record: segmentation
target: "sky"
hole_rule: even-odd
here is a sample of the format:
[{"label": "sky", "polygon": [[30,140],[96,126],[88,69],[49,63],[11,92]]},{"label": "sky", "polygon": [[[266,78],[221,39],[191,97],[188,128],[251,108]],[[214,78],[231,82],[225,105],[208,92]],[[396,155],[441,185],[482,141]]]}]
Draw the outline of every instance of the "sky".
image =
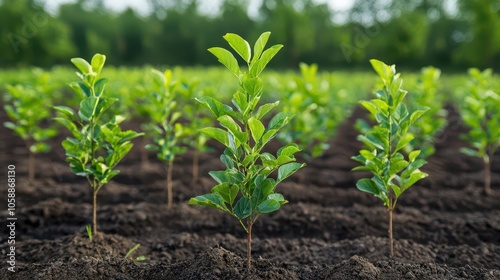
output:
[{"label": "sky", "polygon": [[[137,11],[142,14],[147,14],[151,11],[147,0],[104,0],[106,6],[111,9],[118,12],[122,11],[128,7],[132,7]],[[349,9],[353,4],[354,0],[314,0],[314,2],[319,3],[328,3],[332,10],[341,11],[345,11]],[[220,6],[221,0],[202,0],[200,4],[201,10],[209,14],[216,13]],[[75,2],[74,0],[46,0],[46,3],[49,9],[50,10],[55,12],[57,10],[57,6],[62,3]],[[251,16],[257,14],[258,8],[263,0],[249,0],[249,12]]]}]

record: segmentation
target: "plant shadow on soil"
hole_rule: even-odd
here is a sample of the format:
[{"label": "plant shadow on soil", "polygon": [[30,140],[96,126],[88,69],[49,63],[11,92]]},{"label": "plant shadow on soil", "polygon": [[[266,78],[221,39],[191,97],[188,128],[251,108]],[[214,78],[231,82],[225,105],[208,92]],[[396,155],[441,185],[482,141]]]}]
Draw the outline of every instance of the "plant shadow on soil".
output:
[{"label": "plant shadow on soil", "polygon": [[[431,175],[402,195],[394,219],[395,255],[393,259],[388,258],[387,212],[379,200],[356,189],[355,182],[366,174],[349,171],[357,164],[349,158],[356,154],[361,145],[356,139],[357,133],[353,128],[354,120],[365,115],[360,107],[339,129],[329,151],[321,157],[309,162],[307,166],[277,188],[291,202],[278,211],[259,219],[254,227],[252,271],[247,275],[245,260],[245,233],[235,219],[215,210],[188,206],[187,201],[190,197],[208,192],[213,184],[207,171],[223,167],[218,159],[219,151],[200,156],[200,182],[191,183],[191,154],[184,155],[174,166],[174,207],[168,211],[164,170],[151,154],[148,163],[140,163],[140,139],[132,151],[118,167],[122,173],[100,191],[98,199],[98,221],[100,234],[90,243],[84,227],[91,223],[91,190],[85,180],[70,173],[59,142],[66,136],[62,134],[52,141],[53,152],[37,157],[37,180],[31,185],[26,180],[27,158],[23,143],[8,131],[0,133],[0,144],[4,154],[0,156],[1,166],[16,165],[16,273],[9,272],[5,261],[1,262],[0,279],[500,279],[500,155],[494,157],[492,175],[493,196],[486,197],[482,194],[483,174],[481,161],[457,152],[464,144],[458,135],[465,130],[457,120],[457,112],[450,107],[450,124],[439,138],[437,150],[423,170]],[[5,257],[10,246],[7,242],[8,229],[4,227],[0,248],[1,254]],[[124,256],[136,243],[141,245],[128,259]],[[146,256],[146,261],[135,261],[136,256]],[[6,121],[5,113],[0,113],[0,121]],[[130,128],[137,128],[139,124],[129,123]],[[6,189],[2,188],[2,197],[6,197]],[[8,217],[5,208],[1,217]],[[2,225],[8,222],[2,218]]]}]

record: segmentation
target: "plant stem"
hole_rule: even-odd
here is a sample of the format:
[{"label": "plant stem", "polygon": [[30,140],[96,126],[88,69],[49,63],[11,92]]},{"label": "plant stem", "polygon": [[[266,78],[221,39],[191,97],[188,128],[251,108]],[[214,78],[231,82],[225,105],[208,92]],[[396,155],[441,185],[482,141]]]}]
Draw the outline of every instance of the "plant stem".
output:
[{"label": "plant stem", "polygon": [[97,235],[97,199],[97,190],[96,186],[94,186],[93,191],[93,234],[96,235]]},{"label": "plant stem", "polygon": [[172,190],[172,174],[173,164],[173,160],[169,160],[168,162],[167,171],[167,198],[168,200],[167,205],[167,209],[171,209],[173,200],[172,195],[173,197]]},{"label": "plant stem", "polygon": [[247,243],[247,272],[250,273],[251,267],[251,257],[252,243],[251,245],[252,239],[252,228],[253,224],[252,217],[251,215],[247,220]]},{"label": "plant stem", "polygon": [[393,208],[389,208],[389,229],[388,229],[390,245],[390,256],[391,258],[394,256],[393,247],[393,230],[392,226],[393,214]]},{"label": "plant stem", "polygon": [[490,195],[492,194],[491,187],[491,164],[488,156],[487,155],[484,159],[485,167],[485,176],[484,191],[486,195]]}]

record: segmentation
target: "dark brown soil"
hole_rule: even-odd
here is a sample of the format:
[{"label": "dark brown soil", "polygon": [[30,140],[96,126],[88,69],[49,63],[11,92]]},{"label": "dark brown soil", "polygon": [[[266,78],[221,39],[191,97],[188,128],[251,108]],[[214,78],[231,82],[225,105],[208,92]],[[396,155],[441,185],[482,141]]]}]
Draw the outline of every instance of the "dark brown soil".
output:
[{"label": "dark brown soil", "polygon": [[[367,174],[349,171],[357,164],[349,158],[357,153],[361,145],[356,139],[357,133],[352,127],[355,119],[363,116],[362,110],[356,110],[353,117],[340,127],[331,149],[323,156],[314,160],[278,188],[290,202],[278,211],[261,218],[254,226],[253,245],[253,267],[249,275],[246,269],[246,235],[237,220],[215,210],[186,205],[189,198],[209,191],[214,182],[208,175],[209,170],[223,168],[218,158],[220,151],[200,156],[200,182],[191,183],[191,153],[186,154],[174,164],[174,207],[167,211],[164,167],[150,153],[149,163],[141,164],[139,143],[119,166],[121,173],[99,193],[98,221],[100,233],[91,243],[84,228],[92,222],[91,190],[85,180],[70,173],[60,143],[65,134],[52,141],[53,152],[37,157],[37,179],[31,185],[27,180],[27,153],[22,142],[2,126],[0,136],[2,178],[6,177],[8,164],[16,165],[16,273],[9,272],[6,260],[1,262],[0,279],[500,279],[500,154],[493,160],[492,197],[482,194],[483,172],[481,161],[461,154],[458,149],[466,144],[458,136],[464,130],[455,112],[450,113],[450,125],[440,137],[436,153],[423,169],[431,175],[402,195],[394,219],[395,257],[388,258],[387,212],[378,199],[355,188],[355,181]],[[5,260],[9,250],[6,206],[2,206],[2,230],[0,251]],[[128,259],[124,255],[137,244],[141,245]],[[6,187],[2,187],[1,196],[7,198]],[[146,261],[136,261],[137,256],[146,256]],[[2,112],[0,122],[7,118]],[[138,124],[128,124],[137,130]]]}]

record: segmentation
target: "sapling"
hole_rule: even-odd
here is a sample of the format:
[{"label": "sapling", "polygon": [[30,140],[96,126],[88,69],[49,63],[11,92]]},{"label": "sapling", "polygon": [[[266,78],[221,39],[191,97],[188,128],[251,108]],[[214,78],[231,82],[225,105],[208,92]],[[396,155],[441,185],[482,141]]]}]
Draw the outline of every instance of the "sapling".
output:
[{"label": "sapling", "polygon": [[199,84],[199,83],[196,79],[192,79],[189,81],[183,80],[179,89],[180,96],[182,96],[185,102],[183,107],[183,111],[186,117],[186,118],[190,120],[189,126],[185,127],[186,135],[190,135],[185,140],[186,144],[193,150],[192,173],[192,182],[197,183],[199,179],[199,154],[211,151],[211,149],[207,144],[209,137],[199,131],[199,128],[213,125],[213,119],[209,117],[204,107],[198,102],[186,102],[189,100],[193,100],[196,96],[201,97],[199,96],[205,92],[197,89]]},{"label": "sapling", "polygon": [[169,69],[163,73],[153,69],[151,73],[153,77],[151,87],[152,95],[149,100],[149,106],[145,106],[151,121],[143,126],[148,136],[153,139],[154,144],[149,144],[144,147],[149,150],[156,152],[158,159],[167,163],[166,167],[167,179],[167,207],[169,210],[172,206],[173,198],[172,174],[174,162],[176,156],[185,152],[186,148],[182,146],[181,140],[185,135],[185,131],[182,125],[178,121],[182,115],[181,111],[176,111],[177,107],[175,89],[176,83],[172,81],[172,73]]},{"label": "sapling", "polygon": [[77,175],[86,177],[93,190],[93,234],[97,235],[97,222],[96,215],[98,191],[120,172],[115,167],[132,148],[131,140],[143,134],[130,130],[122,131],[119,125],[124,119],[121,115],[115,115],[108,120],[102,115],[118,100],[106,97],[105,87],[107,80],[99,77],[105,62],[105,56],[97,53],[92,59],[90,64],[82,58],[74,58],[70,61],[81,71],[77,74],[81,81],[70,84],[71,88],[82,98],[77,115],[72,108],[64,106],[57,106],[53,108],[58,111],[59,117],[55,119],[69,130],[73,137],[69,137],[62,142],[71,171]]},{"label": "sapling", "polygon": [[460,150],[467,155],[482,158],[484,163],[485,176],[484,179],[484,191],[486,195],[492,194],[491,185],[491,161],[495,152],[500,146],[500,96],[498,92],[494,91],[492,83],[492,69],[487,69],[482,72],[475,68],[469,70],[470,79],[468,86],[468,94],[464,101],[460,111],[462,118],[466,125],[470,127],[469,133],[462,135],[474,149],[464,147]]},{"label": "sapling", "polygon": [[[263,94],[263,83],[259,76],[263,69],[282,47],[282,45],[276,45],[264,50],[271,32],[265,32],[257,40],[253,49],[253,55],[247,41],[235,34],[228,33],[223,37],[237,54],[243,58],[248,67],[248,72],[242,72],[236,59],[230,51],[219,47],[210,48],[209,51],[238,78],[239,87],[232,99],[234,108],[210,97],[197,98],[197,100],[209,109],[216,117],[222,128],[216,127],[201,128],[201,131],[224,145],[225,149],[220,159],[227,169],[220,171],[212,171],[208,173],[219,183],[213,187],[210,193],[194,197],[189,200],[189,204],[205,206],[215,208],[234,216],[240,223],[247,234],[247,270],[251,269],[251,245],[252,227],[257,219],[263,214],[275,211],[288,201],[280,194],[275,192],[277,185],[305,165],[295,162],[294,154],[300,150],[296,144],[289,144],[279,149],[276,156],[262,150],[265,146],[292,117],[291,113],[280,112],[271,119],[266,127],[261,120],[280,103],[276,102],[257,106]],[[277,169],[276,179],[269,176]]]},{"label": "sapling", "polygon": [[302,76],[294,79],[296,83],[292,83],[295,87],[288,90],[283,90],[284,94],[285,92],[283,110],[295,114],[297,117],[292,120],[289,125],[282,130],[277,137],[283,143],[295,142],[301,147],[303,156],[304,155],[309,159],[322,155],[324,151],[330,147],[327,142],[335,131],[335,127],[339,122],[339,116],[332,116],[342,107],[332,108],[329,98],[331,93],[323,92],[320,85],[317,81],[317,64],[308,65],[304,63],[299,64]]},{"label": "sapling", "polygon": [[404,150],[409,151],[413,150],[413,147],[418,147],[421,151],[418,157],[424,159],[434,154],[435,150],[434,144],[437,136],[445,127],[447,123],[446,118],[447,112],[444,108],[444,96],[439,90],[439,80],[441,71],[434,67],[430,66],[422,69],[419,79],[417,83],[417,88],[408,96],[409,110],[416,109],[421,106],[426,106],[430,109],[424,115],[409,128],[415,137]]},{"label": "sapling", "polygon": [[375,92],[377,98],[369,101],[360,101],[360,104],[366,108],[376,120],[376,124],[363,135],[359,135],[358,139],[364,143],[366,148],[361,150],[359,155],[351,158],[362,164],[352,170],[359,170],[370,171],[373,175],[371,179],[366,178],[360,179],[356,185],[359,190],[370,193],[382,200],[389,213],[389,226],[388,231],[390,243],[390,256],[393,257],[393,229],[392,225],[393,213],[401,194],[428,174],[419,170],[427,161],[417,158],[421,150],[410,150],[407,159],[400,151],[414,139],[414,135],[408,131],[418,118],[424,114],[429,108],[423,107],[409,112],[404,102],[407,91],[402,89],[402,81],[396,72],[395,65],[389,66],[380,61],[372,59],[371,64],[383,82],[383,88]]},{"label": "sapling", "polygon": [[10,129],[24,141],[29,154],[28,163],[28,177],[30,182],[33,182],[35,178],[35,154],[48,152],[52,148],[45,142],[57,134],[57,129],[49,124],[47,124],[47,120],[51,117],[50,110],[51,101],[48,94],[44,92],[40,85],[32,86],[15,85],[17,86],[8,85],[7,88],[8,93],[4,95],[4,100],[7,104],[3,106],[11,121],[4,122],[4,126]]}]

